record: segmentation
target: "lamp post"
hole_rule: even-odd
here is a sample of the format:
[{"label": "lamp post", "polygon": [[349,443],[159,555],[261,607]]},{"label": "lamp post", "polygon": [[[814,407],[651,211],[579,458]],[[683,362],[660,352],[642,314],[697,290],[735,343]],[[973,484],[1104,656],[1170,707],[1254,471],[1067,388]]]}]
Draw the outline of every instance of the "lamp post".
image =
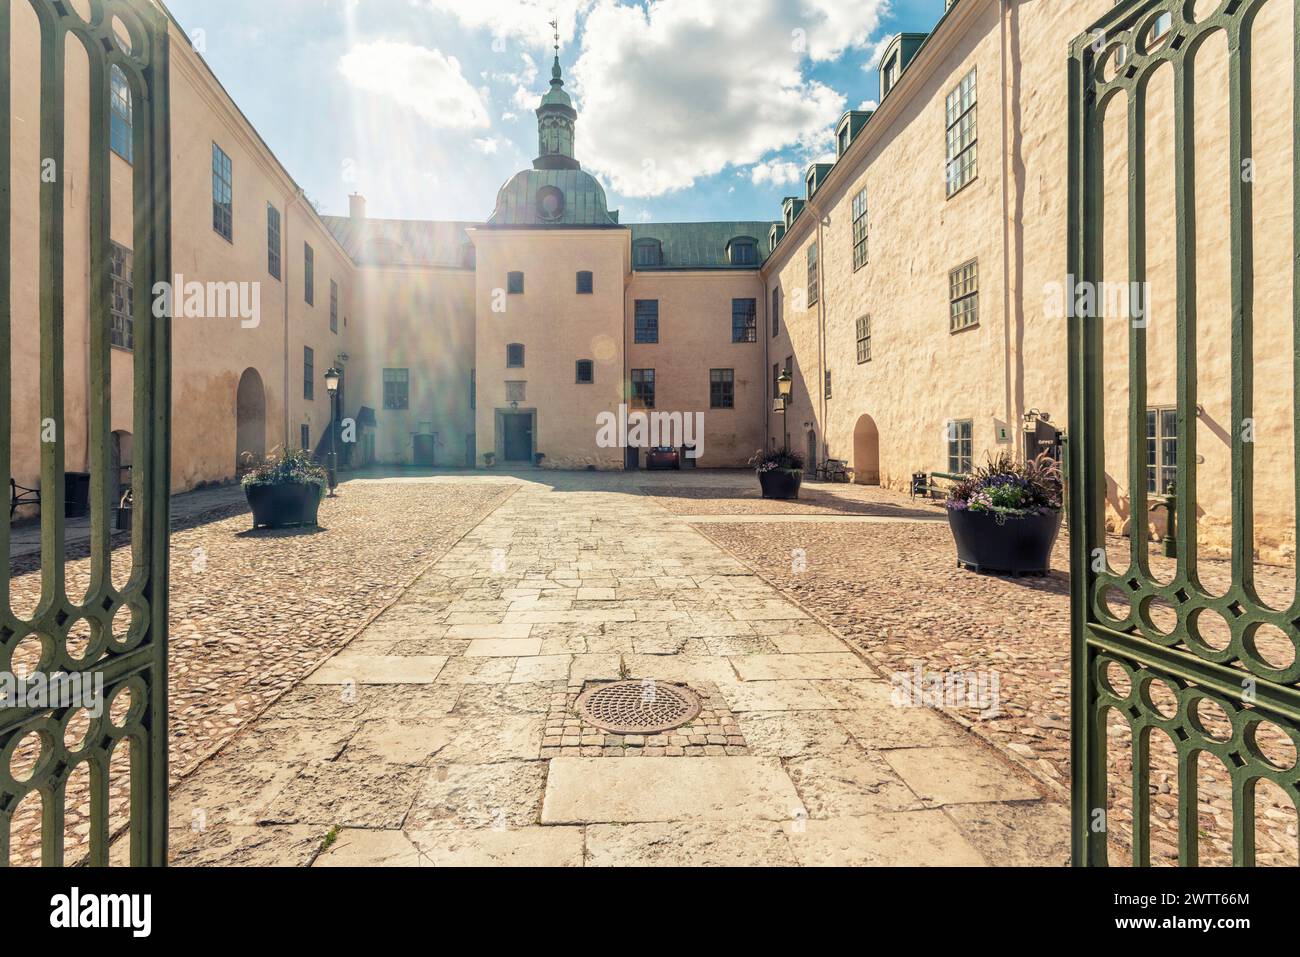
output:
[{"label": "lamp post", "polygon": [[783,451],[789,451],[788,409],[792,396],[793,380],[788,370],[783,370],[777,380],[778,398],[781,404],[781,414],[784,419],[784,442]]},{"label": "lamp post", "polygon": [[330,397],[331,413],[330,428],[330,443],[327,467],[329,490],[329,497],[335,497],[335,489],[337,485],[337,455],[335,443],[335,436],[337,425],[337,407],[338,391],[341,375],[340,370],[332,366],[324,376],[327,391]]}]

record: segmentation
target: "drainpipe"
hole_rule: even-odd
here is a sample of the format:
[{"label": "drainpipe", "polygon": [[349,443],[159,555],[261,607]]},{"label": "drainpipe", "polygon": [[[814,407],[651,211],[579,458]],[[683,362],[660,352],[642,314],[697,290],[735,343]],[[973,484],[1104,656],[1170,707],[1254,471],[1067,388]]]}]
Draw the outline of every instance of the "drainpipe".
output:
[{"label": "drainpipe", "polygon": [[295,202],[303,198],[305,192],[300,187],[293,193],[286,196],[285,205],[282,265],[283,285],[283,381],[282,389],[283,421],[283,435],[282,450],[288,451],[290,440],[290,412],[289,407],[290,391],[289,346],[289,305],[291,293],[290,276],[291,249],[290,236],[290,219],[289,214]]},{"label": "drainpipe", "polygon": [[[826,315],[826,286],[823,267],[824,258],[823,241],[823,215],[819,208],[814,207],[817,225],[817,234],[818,315],[819,327],[819,352],[820,374],[814,386],[821,398],[820,444],[827,454],[818,455],[823,460],[828,456],[827,426],[827,401],[825,395],[826,351],[825,321]],[[818,432],[816,421],[813,429]]]},{"label": "drainpipe", "polygon": [[1002,234],[1004,338],[1004,406],[1007,428],[1011,431],[1017,452],[1023,456],[1026,452],[1023,431],[1020,427],[1021,417],[1015,406],[1013,365],[1018,365],[1020,358],[1014,354],[1015,338],[1012,331],[1011,254],[1011,229],[1009,179],[1009,168],[1012,162],[1009,152],[1007,45],[1007,0],[999,0],[1000,28],[1000,81],[1002,157],[1001,168],[1002,215],[1003,225]]}]

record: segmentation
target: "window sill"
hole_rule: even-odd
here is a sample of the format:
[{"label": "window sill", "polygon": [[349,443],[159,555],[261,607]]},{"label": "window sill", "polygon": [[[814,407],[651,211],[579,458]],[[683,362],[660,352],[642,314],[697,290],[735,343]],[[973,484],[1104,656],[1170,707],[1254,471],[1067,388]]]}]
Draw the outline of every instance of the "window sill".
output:
[{"label": "window sill", "polygon": [[976,322],[957,329],[950,329],[950,336],[955,336],[979,328],[981,323]]},{"label": "window sill", "polygon": [[978,182],[979,178],[978,174],[952,192],[946,194],[946,200],[950,200],[960,195],[967,190],[973,185]]}]

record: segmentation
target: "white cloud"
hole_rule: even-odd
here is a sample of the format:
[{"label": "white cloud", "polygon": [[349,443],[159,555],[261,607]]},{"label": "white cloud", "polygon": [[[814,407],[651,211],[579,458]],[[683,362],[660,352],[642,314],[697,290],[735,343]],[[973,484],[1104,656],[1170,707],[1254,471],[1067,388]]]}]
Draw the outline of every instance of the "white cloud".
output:
[{"label": "white cloud", "polygon": [[779,187],[786,184],[799,182],[802,178],[802,171],[799,165],[793,162],[773,159],[768,161],[756,164],[750,171],[751,182],[756,186],[769,185],[773,187]]},{"label": "white cloud", "polygon": [[845,107],[845,96],[804,74],[807,58],[828,59],[867,42],[889,0],[798,0],[752,0],[738,5],[728,0],[660,0],[646,8],[623,6],[612,0],[598,0],[585,21],[583,53],[572,69],[580,112],[577,152],[584,164],[605,175],[618,193],[644,198],[686,188],[731,166],[745,167],[787,147],[824,141]]},{"label": "white cloud", "polygon": [[893,39],[893,35],[888,35],[881,38],[874,44],[871,47],[867,57],[862,66],[862,70],[869,73],[878,70],[885,50]]},{"label": "white cloud", "polygon": [[878,109],[879,103],[874,100],[864,100],[857,108],[858,111],[873,112]]},{"label": "white cloud", "polygon": [[531,47],[550,47],[554,41],[550,21],[558,19],[561,44],[569,44],[573,41],[579,16],[591,6],[594,0],[424,0],[427,6],[436,11],[452,15],[467,28],[487,30],[494,38],[518,40]]},{"label": "white cloud", "polygon": [[415,113],[435,128],[468,129],[489,127],[490,122],[482,94],[467,81],[456,58],[445,56],[438,50],[404,42],[378,41],[355,46],[339,60],[339,69],[354,88],[386,99]]},{"label": "white cloud", "polygon": [[474,138],[471,145],[478,151],[486,155],[496,155],[505,141],[495,137]]}]

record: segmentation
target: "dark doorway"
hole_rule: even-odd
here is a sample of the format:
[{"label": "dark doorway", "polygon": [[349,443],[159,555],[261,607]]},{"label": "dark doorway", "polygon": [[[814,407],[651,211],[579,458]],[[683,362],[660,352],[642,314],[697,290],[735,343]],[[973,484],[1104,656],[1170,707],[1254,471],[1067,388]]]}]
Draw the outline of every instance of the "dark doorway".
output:
[{"label": "dark doorway", "polygon": [[502,416],[503,426],[503,457],[505,462],[532,462],[533,454],[533,441],[532,416],[521,414],[506,414]]},{"label": "dark doorway", "polygon": [[433,468],[436,464],[436,450],[437,438],[436,434],[415,434],[414,439],[413,461],[416,466]]},{"label": "dark doorway", "polygon": [[625,450],[625,470],[640,470],[640,449],[634,446],[628,446]]}]

